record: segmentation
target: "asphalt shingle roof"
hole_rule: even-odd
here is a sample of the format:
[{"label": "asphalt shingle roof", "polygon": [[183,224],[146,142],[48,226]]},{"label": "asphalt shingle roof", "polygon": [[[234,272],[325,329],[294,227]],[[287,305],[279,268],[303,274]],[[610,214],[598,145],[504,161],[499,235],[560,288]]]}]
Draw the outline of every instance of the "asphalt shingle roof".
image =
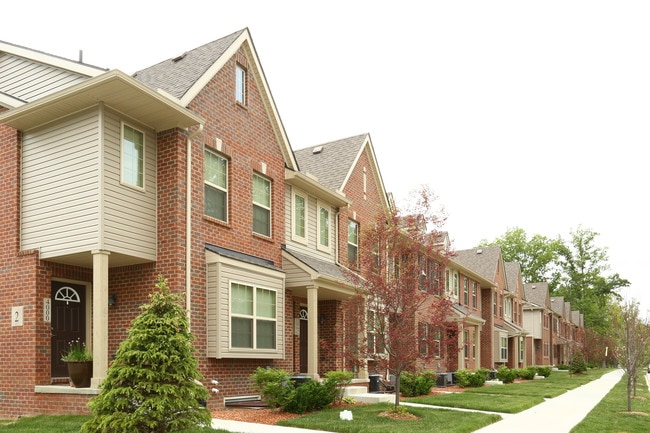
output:
[{"label": "asphalt shingle roof", "polygon": [[527,301],[532,303],[540,307],[546,307],[549,292],[548,283],[544,282],[539,282],[535,283],[524,283],[524,290]]},{"label": "asphalt shingle roof", "polygon": [[[325,186],[333,190],[342,190],[345,182],[362,148],[366,141],[368,134],[359,135],[293,151],[302,173],[309,173],[317,177],[318,181]],[[316,148],[320,148],[320,152],[314,152]]]},{"label": "asphalt shingle roof", "polygon": [[521,268],[520,263],[516,262],[506,262],[504,264],[506,276],[506,280],[507,288],[510,292],[514,293],[516,289],[519,278],[521,274]]},{"label": "asphalt shingle roof", "polygon": [[488,246],[490,247],[485,247],[456,251],[455,261],[484,277],[487,281],[494,281],[498,265],[501,255],[501,246]]},{"label": "asphalt shingle roof", "polygon": [[161,89],[177,98],[182,98],[187,92],[224,53],[228,48],[246,29],[243,29],[234,33],[186,52],[180,55],[134,73],[133,77],[155,90]]}]

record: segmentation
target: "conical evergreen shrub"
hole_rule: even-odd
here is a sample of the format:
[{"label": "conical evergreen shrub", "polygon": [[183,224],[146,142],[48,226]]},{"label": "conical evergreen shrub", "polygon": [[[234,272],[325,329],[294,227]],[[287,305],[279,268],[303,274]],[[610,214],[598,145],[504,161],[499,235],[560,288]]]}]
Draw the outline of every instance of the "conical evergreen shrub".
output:
[{"label": "conical evergreen shrub", "polygon": [[122,342],[102,384],[100,394],[92,399],[89,404],[93,417],[83,425],[81,431],[85,433],[163,432],[177,432],[194,426],[211,425],[211,413],[203,406],[209,395],[207,389],[197,381],[202,379],[192,344],[194,337],[189,330],[189,321],[181,304],[181,296],[171,293],[164,278],[159,275],[156,290],[150,296],[150,303],[141,306],[142,313],[133,321],[126,340]]}]

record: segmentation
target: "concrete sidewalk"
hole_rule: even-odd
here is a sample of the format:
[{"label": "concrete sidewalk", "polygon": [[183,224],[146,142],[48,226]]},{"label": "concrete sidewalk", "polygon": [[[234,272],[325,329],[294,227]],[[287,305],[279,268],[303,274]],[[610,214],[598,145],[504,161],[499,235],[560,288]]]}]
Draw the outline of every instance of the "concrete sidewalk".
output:
[{"label": "concrete sidewalk", "polygon": [[622,369],[607,373],[600,378],[565,393],[519,413],[511,415],[503,415],[504,419],[476,431],[474,433],[517,433],[521,432],[532,433],[567,433],[585,417],[619,381],[624,373]]},{"label": "concrete sidewalk", "polygon": [[[604,375],[600,378],[533,407],[525,411],[515,414],[505,414],[499,413],[504,419],[476,431],[473,433],[518,433],[522,432],[531,433],[567,433],[589,413],[623,376],[624,372],[620,369]],[[239,433],[329,433],[323,431],[225,420],[214,419],[211,427]],[[421,406],[416,404],[400,403],[404,405]],[[472,410],[458,409],[468,411]]]}]

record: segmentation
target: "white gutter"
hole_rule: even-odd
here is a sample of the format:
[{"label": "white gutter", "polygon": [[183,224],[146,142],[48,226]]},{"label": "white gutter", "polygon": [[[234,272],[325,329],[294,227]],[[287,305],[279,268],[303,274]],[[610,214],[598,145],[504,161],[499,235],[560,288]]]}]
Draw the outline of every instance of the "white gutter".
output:
[{"label": "white gutter", "polygon": [[187,139],[186,182],[186,256],[185,260],[186,290],[185,299],[186,297],[186,311],[191,325],[191,249],[192,239],[191,235],[192,225],[191,219],[192,199],[192,139],[203,131],[203,124],[200,122],[198,129],[189,135]]}]

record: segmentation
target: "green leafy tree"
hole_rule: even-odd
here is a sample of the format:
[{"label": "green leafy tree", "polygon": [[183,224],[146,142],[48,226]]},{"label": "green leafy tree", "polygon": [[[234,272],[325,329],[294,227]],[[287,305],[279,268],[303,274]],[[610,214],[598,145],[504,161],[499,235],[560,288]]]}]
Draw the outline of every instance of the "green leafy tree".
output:
[{"label": "green leafy tree", "polygon": [[166,280],[159,276],[155,292],[150,295],[150,303],[141,307],[142,312],[132,323],[127,339],[122,342],[103,382],[100,394],[91,400],[89,404],[93,417],[82,426],[82,432],[120,433],[125,432],[155,433],[175,432],[195,426],[211,424],[211,414],[202,404],[208,399],[208,391],[198,380],[202,379],[192,344],[194,338],[189,329],[189,321],[185,311],[181,306],[181,296],[170,293]]},{"label": "green leafy tree", "polygon": [[565,248],[561,238],[552,239],[541,235],[534,235],[529,238],[523,228],[509,228],[503,236],[497,238],[492,241],[482,240],[478,247],[500,245],[504,261],[520,263],[521,267],[522,277],[525,282],[547,282],[552,293],[559,284],[561,279],[561,271],[559,258],[564,254]]},{"label": "green leafy tree", "polygon": [[563,278],[560,286],[553,294],[562,296],[571,303],[572,309],[578,310],[584,315],[585,327],[590,328],[601,334],[606,334],[610,327],[610,309],[615,301],[620,300],[620,296],[617,291],[619,288],[629,286],[629,281],[621,278],[619,274],[603,275],[610,270],[608,262],[607,248],[597,246],[596,239],[600,233],[580,227],[571,233],[570,243],[562,254],[561,263],[563,270]]}]

